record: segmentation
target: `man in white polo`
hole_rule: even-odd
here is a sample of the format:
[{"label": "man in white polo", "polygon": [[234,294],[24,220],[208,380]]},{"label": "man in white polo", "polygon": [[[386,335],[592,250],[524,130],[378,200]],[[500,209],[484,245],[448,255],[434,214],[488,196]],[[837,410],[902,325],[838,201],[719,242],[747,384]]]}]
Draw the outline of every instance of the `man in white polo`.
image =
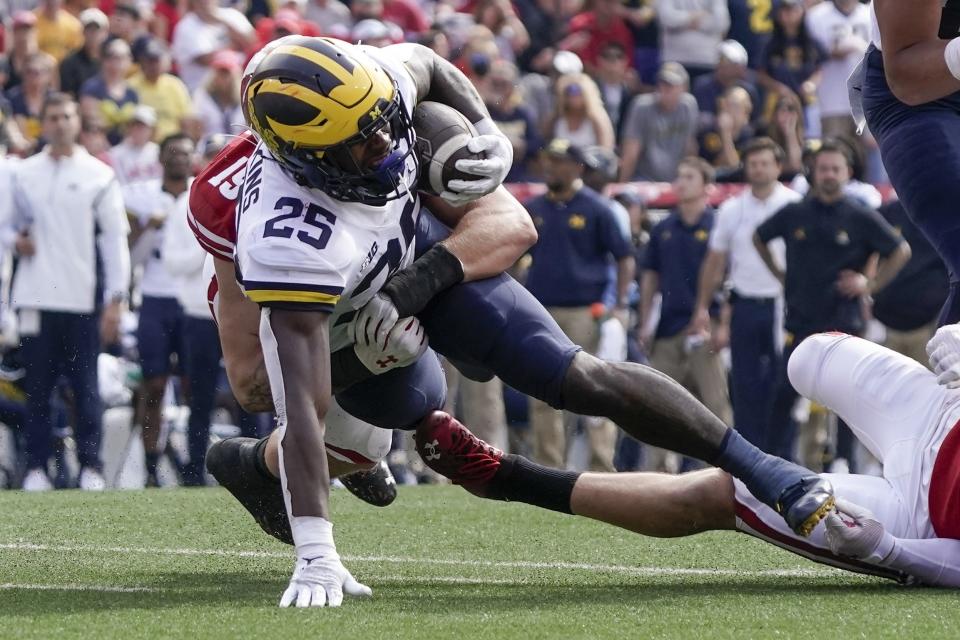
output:
[{"label": "man in white polo", "polygon": [[[18,314],[28,405],[24,428],[27,469],[23,489],[37,492],[53,488],[45,467],[51,454],[52,427],[50,397],[61,375],[67,379],[74,396],[73,424],[80,466],[79,486],[86,490],[104,489],[99,453],[102,410],[98,393],[97,361],[102,337],[105,343],[115,343],[129,284],[130,270],[127,243],[128,228],[121,192],[113,170],[76,144],[81,125],[76,102],[68,94],[56,93],[46,98],[41,113],[43,136],[49,143],[41,152],[21,162],[14,175],[15,210],[11,221],[1,230],[5,245],[12,247],[19,259],[10,298]],[[102,288],[97,279],[97,249],[103,266]]]},{"label": "man in white polo", "polygon": [[[778,182],[785,152],[770,138],[755,138],[743,150],[743,162],[749,187],[737,196],[727,200],[719,209],[716,223],[709,240],[709,250],[701,271],[693,324],[698,333],[710,332],[711,326],[708,310],[716,292],[723,282],[729,264],[731,318],[729,340],[732,360],[731,391],[735,426],[746,439],[762,448],[776,379],[779,371],[780,349],[776,335],[780,330],[779,319],[783,292],[781,284],[765,267],[752,241],[757,226],[787,204],[801,199],[798,194]],[[784,247],[781,241],[772,248],[776,256],[783,265]]]}]

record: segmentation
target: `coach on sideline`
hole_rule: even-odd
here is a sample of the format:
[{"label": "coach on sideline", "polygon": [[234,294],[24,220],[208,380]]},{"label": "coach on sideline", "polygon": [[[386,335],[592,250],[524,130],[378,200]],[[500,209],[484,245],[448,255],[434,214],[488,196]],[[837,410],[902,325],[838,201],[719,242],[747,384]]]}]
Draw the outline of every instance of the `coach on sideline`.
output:
[{"label": "coach on sideline", "polygon": [[[782,306],[783,287],[766,267],[753,242],[753,235],[759,225],[787,204],[800,200],[801,196],[778,182],[785,153],[771,138],[762,137],[749,141],[742,153],[744,169],[749,187],[738,195],[725,201],[717,211],[717,220],[709,238],[709,250],[700,274],[694,325],[696,331],[704,335],[711,330],[710,308],[729,268],[731,320],[730,329],[731,372],[730,380],[734,422],[738,431],[752,443],[762,448],[765,444],[767,425],[779,368],[780,350],[778,336],[781,329],[778,306]],[[784,263],[784,246],[782,240],[771,246],[779,265]]]},{"label": "coach on sideline", "polygon": [[[784,326],[787,332],[777,388],[772,405],[765,450],[792,460],[796,428],[790,414],[798,395],[787,377],[787,364],[793,352],[807,336],[833,330],[857,336],[864,331],[863,298],[879,293],[910,258],[910,247],[877,212],[864,207],[844,194],[844,189],[852,174],[852,164],[848,150],[842,145],[828,141],[815,153],[812,190],[806,199],[785,206],[758,226],[753,237],[754,245],[770,272],[784,284],[786,312]],[[785,244],[786,272],[774,260],[768,244],[779,237]],[[853,465],[847,445],[838,438],[838,455]],[[870,265],[877,257],[880,261],[872,278]]]},{"label": "coach on sideline", "polygon": [[[583,184],[585,158],[582,150],[565,139],[554,139],[543,152],[545,180],[548,192],[525,203],[539,233],[539,241],[529,250],[532,261],[526,280],[527,288],[547,310],[568,337],[590,354],[596,353],[600,338],[600,319],[594,316],[592,305],[602,301],[609,279],[609,265],[617,264],[617,300],[613,313],[626,326],[626,295],[634,274],[633,249],[617,221],[615,213],[602,196]],[[567,444],[563,414],[539,400],[530,399],[530,421],[534,444],[534,458],[539,463],[558,468],[565,467]],[[591,418],[586,423],[591,452],[591,471],[612,471],[617,434],[616,427],[609,421]]]},{"label": "coach on sideline", "polygon": [[[102,409],[99,401],[97,366],[101,335],[108,344],[117,340],[120,318],[130,280],[127,235],[129,231],[120,189],[113,170],[76,144],[80,126],[77,103],[68,94],[54,93],[47,97],[40,112],[45,149],[19,164],[14,177],[15,212],[11,223],[2,230],[2,239],[19,257],[10,300],[18,315],[28,400],[25,434],[27,469],[22,488],[32,492],[53,488],[45,468],[51,453],[52,426],[49,400],[60,376],[65,376],[74,394],[74,428],[80,466],[79,488],[96,491],[104,488],[99,455]],[[103,264],[103,306],[97,298],[97,247]]]}]

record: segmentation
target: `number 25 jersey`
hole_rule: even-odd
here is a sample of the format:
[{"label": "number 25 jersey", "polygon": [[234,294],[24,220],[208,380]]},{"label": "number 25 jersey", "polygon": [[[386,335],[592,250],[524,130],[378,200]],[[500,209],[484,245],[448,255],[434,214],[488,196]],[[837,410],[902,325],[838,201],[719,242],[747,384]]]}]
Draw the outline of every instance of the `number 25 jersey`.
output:
[{"label": "number 25 jersey", "polygon": [[411,263],[414,257],[415,231],[421,205],[416,193],[379,205],[341,202],[318,190],[299,185],[283,171],[264,146],[260,145],[249,160],[237,208],[237,237],[235,260],[238,280],[248,298],[262,305],[276,308],[330,312],[330,347],[332,352],[352,343],[352,333],[348,328],[356,311],[369,301],[393,273]]}]

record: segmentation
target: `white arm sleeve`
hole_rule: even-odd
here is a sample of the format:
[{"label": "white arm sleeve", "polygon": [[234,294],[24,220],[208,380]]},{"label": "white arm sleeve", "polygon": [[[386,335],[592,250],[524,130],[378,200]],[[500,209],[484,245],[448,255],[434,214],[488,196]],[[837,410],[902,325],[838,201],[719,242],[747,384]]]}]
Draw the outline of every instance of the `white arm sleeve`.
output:
[{"label": "white arm sleeve", "polygon": [[941,538],[931,539],[894,539],[893,550],[879,563],[883,566],[897,570],[915,578],[924,585],[941,587],[960,588],[960,540]]},{"label": "white arm sleeve", "polygon": [[130,257],[127,240],[129,228],[120,187],[116,179],[112,178],[98,196],[94,203],[95,215],[101,232],[98,240],[103,262],[105,283],[104,292],[105,300],[109,301],[118,296],[126,296],[130,282]]}]

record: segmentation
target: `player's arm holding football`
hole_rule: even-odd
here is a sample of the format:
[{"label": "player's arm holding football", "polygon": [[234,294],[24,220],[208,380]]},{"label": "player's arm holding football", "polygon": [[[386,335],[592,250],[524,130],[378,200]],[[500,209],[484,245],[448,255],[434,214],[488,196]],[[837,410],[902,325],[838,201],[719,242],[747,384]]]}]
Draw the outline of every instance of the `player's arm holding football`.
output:
[{"label": "player's arm holding football", "polygon": [[917,105],[939,99],[960,90],[960,39],[942,40],[938,35],[941,18],[941,2],[937,0],[917,0],[913,2],[904,2],[900,0],[875,0],[874,5],[881,34],[884,68],[890,88],[899,100],[909,105]]},{"label": "player's arm holding football", "polygon": [[462,205],[495,190],[501,185],[512,165],[513,159],[513,146],[507,137],[501,132],[492,119],[480,95],[469,79],[451,63],[428,48],[420,45],[404,44],[393,47],[401,57],[416,86],[418,102],[427,100],[439,102],[454,108],[468,118],[475,126],[479,135],[467,144],[467,149],[473,153],[485,153],[487,158],[475,160],[464,159],[457,162],[456,169],[478,177],[471,180],[451,180],[447,186],[449,191],[442,193],[443,198],[452,204]]}]

